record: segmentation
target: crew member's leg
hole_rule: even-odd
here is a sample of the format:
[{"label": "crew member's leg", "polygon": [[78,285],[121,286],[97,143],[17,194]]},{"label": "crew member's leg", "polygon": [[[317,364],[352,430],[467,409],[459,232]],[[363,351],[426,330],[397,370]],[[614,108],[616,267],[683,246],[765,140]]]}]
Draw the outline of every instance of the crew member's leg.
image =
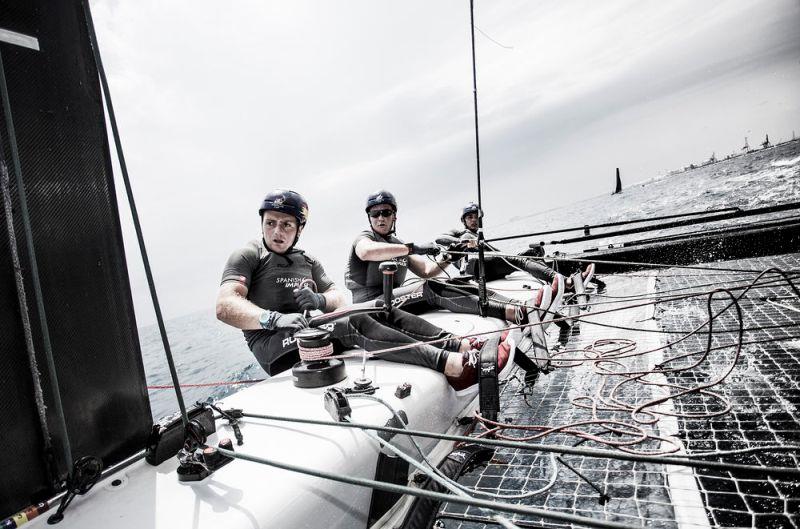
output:
[{"label": "crew member's leg", "polygon": [[[441,348],[422,343],[407,334],[385,324],[371,315],[356,315],[336,323],[332,334],[335,349],[338,353],[345,348],[357,346],[369,351],[383,350],[403,345],[416,344],[412,347],[380,355],[380,358],[389,361],[423,366],[444,373],[449,352]],[[438,328],[437,336],[448,335]]]},{"label": "crew member's leg", "polygon": [[[429,305],[453,312],[480,315],[479,299],[477,291],[477,287],[465,288],[461,285],[450,285],[440,281],[430,280],[425,282],[423,289],[423,296]],[[510,300],[496,294],[492,293],[488,302],[487,316],[505,320],[514,319],[514,309],[508,312]]]},{"label": "crew member's leg", "polygon": [[[486,259],[486,280],[500,279],[515,271],[523,271],[546,283],[551,283],[555,277],[556,271],[545,264],[541,261],[534,259],[527,259],[516,257],[492,257]],[[471,259],[467,266],[467,273],[476,277],[478,270],[478,259]]]},{"label": "crew member's leg", "polygon": [[256,359],[267,374],[273,376],[292,367],[296,363],[300,360],[296,342],[293,338],[290,331],[279,331],[271,335],[257,338],[250,342],[249,346]]}]

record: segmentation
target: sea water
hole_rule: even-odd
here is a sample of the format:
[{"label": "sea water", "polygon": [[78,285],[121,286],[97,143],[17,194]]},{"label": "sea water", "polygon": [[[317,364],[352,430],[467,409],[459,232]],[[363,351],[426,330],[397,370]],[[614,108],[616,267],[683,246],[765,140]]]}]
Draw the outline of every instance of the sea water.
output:
[{"label": "sea water", "polygon": [[[794,140],[775,147],[696,168],[661,175],[645,182],[627,183],[623,174],[623,193],[595,197],[567,206],[514,218],[505,223],[487,227],[487,238],[603,223],[732,207],[751,209],[800,200],[800,140]],[[267,376],[254,359],[245,343],[241,332],[216,320],[213,306],[207,310],[169,320],[166,324],[179,378],[182,384],[212,384],[199,387],[185,387],[182,392],[187,405],[200,400],[221,398],[245,386],[236,382],[261,380]],[[158,418],[178,410],[174,389],[153,389],[171,383],[160,336],[156,325],[139,328],[139,333],[147,380],[153,417]],[[496,244],[504,251],[520,251],[533,242],[548,242],[581,235],[583,231],[540,236]],[[591,247],[603,248],[620,240],[614,238],[566,245],[545,245],[549,254],[554,250],[577,252]],[[746,224],[758,221],[759,216],[725,222],[725,225]],[[797,216],[797,211],[783,212],[780,217]],[[672,231],[697,230],[696,225]],[[633,237],[644,238],[649,234],[639,234]],[[442,232],[451,226],[441,226]]]}]

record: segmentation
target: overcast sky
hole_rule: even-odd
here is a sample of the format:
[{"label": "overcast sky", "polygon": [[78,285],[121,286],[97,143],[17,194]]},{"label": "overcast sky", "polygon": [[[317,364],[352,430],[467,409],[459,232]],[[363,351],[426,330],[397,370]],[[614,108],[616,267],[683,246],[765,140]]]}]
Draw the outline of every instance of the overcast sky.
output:
[{"label": "overcast sky", "polygon": [[[299,245],[318,257],[340,287],[350,241],[367,225],[362,205],[368,192],[384,187],[395,193],[400,203],[399,235],[406,240],[428,240],[457,223],[461,206],[477,197],[468,0],[424,1],[352,0],[336,2],[318,1],[94,0],[92,7],[133,186],[162,304],[167,319],[198,310],[212,311],[222,267],[229,253],[259,233],[258,206],[266,190],[289,186],[307,196],[311,219]],[[483,199],[487,229],[510,218],[611,191],[615,167],[620,167],[624,183],[644,180],[685,165],[740,149],[746,135],[754,146],[768,133],[773,141],[800,132],[800,6],[798,0],[750,1],[477,1],[475,11]],[[122,214],[138,320],[143,326],[154,321],[128,212]]]}]

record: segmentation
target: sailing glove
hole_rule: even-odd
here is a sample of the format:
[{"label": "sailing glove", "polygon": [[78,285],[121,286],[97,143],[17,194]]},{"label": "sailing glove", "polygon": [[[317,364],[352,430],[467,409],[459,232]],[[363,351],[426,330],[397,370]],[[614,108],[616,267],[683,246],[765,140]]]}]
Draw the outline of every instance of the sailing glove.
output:
[{"label": "sailing glove", "polygon": [[295,289],[293,292],[294,298],[301,310],[319,310],[324,311],[326,306],[326,299],[322,294],[316,293],[308,287],[304,287],[299,289]]},{"label": "sailing glove", "polygon": [[434,256],[439,254],[441,250],[439,246],[433,243],[422,243],[424,244],[407,243],[408,251],[409,255],[429,255]]},{"label": "sailing glove", "polygon": [[274,329],[283,329],[295,332],[309,326],[306,319],[302,314],[296,313],[283,314],[277,313],[280,314],[274,323]]}]

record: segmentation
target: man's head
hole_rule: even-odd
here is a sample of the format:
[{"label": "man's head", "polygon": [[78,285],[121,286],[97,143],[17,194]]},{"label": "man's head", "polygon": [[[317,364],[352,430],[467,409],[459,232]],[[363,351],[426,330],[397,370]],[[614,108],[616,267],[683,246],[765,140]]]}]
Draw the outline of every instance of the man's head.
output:
[{"label": "man's head", "polygon": [[463,208],[462,212],[461,221],[468,230],[474,232],[478,231],[480,210],[477,204],[471,202]]},{"label": "man's head", "polygon": [[367,214],[372,230],[382,236],[386,236],[394,231],[397,209],[397,203],[395,197],[388,191],[382,190],[374,193],[368,196],[365,210]]},{"label": "man's head", "polygon": [[264,241],[270,251],[282,254],[291,250],[297,242],[308,219],[308,204],[300,194],[290,190],[276,189],[267,194],[263,201],[259,210]]}]

